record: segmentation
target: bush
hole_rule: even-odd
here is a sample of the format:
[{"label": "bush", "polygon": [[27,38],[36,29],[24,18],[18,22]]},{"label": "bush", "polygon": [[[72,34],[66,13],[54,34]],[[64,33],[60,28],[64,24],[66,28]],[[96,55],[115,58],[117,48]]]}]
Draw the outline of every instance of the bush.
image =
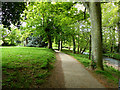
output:
[{"label": "bush", "polygon": [[28,43],[26,46],[29,47],[46,47],[47,45],[48,44],[44,42],[42,37],[32,37],[32,36],[28,38],[27,37]]}]

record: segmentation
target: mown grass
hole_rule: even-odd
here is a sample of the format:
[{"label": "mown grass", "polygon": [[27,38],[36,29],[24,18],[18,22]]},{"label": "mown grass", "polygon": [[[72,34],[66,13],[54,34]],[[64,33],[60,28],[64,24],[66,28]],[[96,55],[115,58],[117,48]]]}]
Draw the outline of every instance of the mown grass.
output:
[{"label": "mown grass", "polygon": [[4,47],[5,48],[0,48],[1,49],[2,49],[2,81],[2,87],[5,88],[36,88],[38,87],[45,82],[46,78],[50,73],[50,71],[49,70],[53,68],[53,64],[55,60],[55,58],[54,51],[50,50],[46,48],[29,47],[12,47],[8,48]]},{"label": "mown grass", "polygon": [[[119,79],[120,75],[120,71],[117,70],[112,67],[107,66],[104,62],[104,71],[100,70],[95,70],[92,72],[96,75],[98,75],[104,79],[106,80],[104,81],[108,81],[106,82],[110,84],[108,85],[112,85],[114,87],[118,87]],[[92,61],[88,59],[89,56],[88,55],[78,54],[73,54],[72,51],[68,50],[64,50],[61,52],[63,52],[72,56],[85,66],[86,68],[90,67],[91,62]]]},{"label": "mown grass", "polygon": [[104,56],[113,58],[119,60],[120,60],[120,54],[118,53],[108,53],[104,54]]}]

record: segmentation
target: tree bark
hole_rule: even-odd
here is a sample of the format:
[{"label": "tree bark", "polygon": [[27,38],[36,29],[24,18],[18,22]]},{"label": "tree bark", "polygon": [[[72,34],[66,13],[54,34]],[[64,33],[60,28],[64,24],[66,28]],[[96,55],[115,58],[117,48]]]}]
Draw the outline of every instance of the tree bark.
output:
[{"label": "tree bark", "polygon": [[60,41],[60,51],[62,51],[62,38]]},{"label": "tree bark", "polygon": [[80,49],[80,54],[82,50],[82,46]]},{"label": "tree bark", "polygon": [[91,34],[90,36],[89,47],[89,59],[91,59]]},{"label": "tree bark", "polygon": [[58,52],[60,49],[60,39],[58,42]]},{"label": "tree bark", "polygon": [[[78,26],[78,50],[77,51],[79,55],[80,44],[79,46],[79,42],[80,38],[79,40],[80,36],[79,33],[80,35],[80,28],[79,27],[81,26]],[[86,13],[86,8],[85,11]],[[78,22],[79,24],[79,21]]]},{"label": "tree bark", "polygon": [[62,38],[62,33],[60,31],[60,51],[62,51],[62,41],[63,43]]},{"label": "tree bark", "polygon": [[78,36],[78,50],[77,51],[79,55],[79,34]]},{"label": "tree bark", "polygon": [[91,34],[92,40],[91,38],[92,42],[92,56],[93,60],[91,61],[94,61],[97,65],[97,69],[103,70],[103,66],[102,51],[102,31],[101,24],[102,26],[101,15],[101,3],[99,2],[89,2],[90,14],[92,29]]},{"label": "tree bark", "polygon": [[75,37],[73,36],[72,35],[73,39],[73,53],[76,53],[76,48],[75,41]]},{"label": "tree bark", "polygon": [[28,43],[28,38],[26,38],[26,46]]},{"label": "tree bark", "polygon": [[83,54],[83,53],[86,49],[88,45],[89,41],[88,41],[86,45],[82,51],[81,54]]},{"label": "tree bark", "polygon": [[51,49],[52,49],[52,45],[51,36],[50,34],[47,35],[48,39],[48,48]]}]

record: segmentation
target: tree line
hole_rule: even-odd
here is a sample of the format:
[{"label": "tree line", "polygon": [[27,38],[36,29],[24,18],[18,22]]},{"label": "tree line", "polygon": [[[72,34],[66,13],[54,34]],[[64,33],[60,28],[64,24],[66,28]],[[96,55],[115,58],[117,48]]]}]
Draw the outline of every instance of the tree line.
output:
[{"label": "tree line", "polygon": [[[12,5],[16,7],[19,7],[20,11],[18,9],[18,13],[11,13],[10,9],[9,10],[5,7],[3,7],[3,12],[6,12],[3,16],[3,26],[8,28],[7,32],[5,28],[2,29],[2,41],[5,42],[5,37],[8,37],[10,42],[14,44],[14,40],[21,39],[17,41],[26,41],[26,43],[28,39],[31,35],[35,37],[39,36],[42,37],[43,42],[47,42],[48,44],[48,48],[50,49],[54,48],[52,46],[53,43],[57,44],[58,50],[62,50],[63,45],[64,46],[71,47],[72,45],[73,49],[73,53],[79,53],[83,54],[84,51],[89,49],[89,57],[90,59],[92,55],[92,65],[93,70],[96,64],[98,69],[104,70],[102,56],[104,52],[120,52],[120,27],[119,18],[118,18],[120,10],[119,9],[119,4],[120,2],[113,3],[109,2],[108,3],[98,2],[31,2],[21,3],[17,2],[19,3],[8,4],[8,6]],[[8,15],[12,15],[13,14],[14,16],[8,17],[7,16],[6,20],[4,15],[6,15],[8,11],[10,12]],[[11,28],[9,22],[10,23],[16,26],[16,28],[17,29]],[[79,8],[78,8],[81,4],[84,8],[79,10]],[[15,20],[19,20],[16,24],[15,21]],[[24,23],[24,26],[21,24]],[[12,17],[12,21],[10,18]]]}]

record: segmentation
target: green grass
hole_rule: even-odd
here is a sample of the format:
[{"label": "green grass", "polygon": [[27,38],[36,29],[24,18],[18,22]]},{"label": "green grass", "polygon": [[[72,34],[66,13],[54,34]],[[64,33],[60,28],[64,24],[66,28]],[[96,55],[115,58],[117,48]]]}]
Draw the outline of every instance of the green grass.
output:
[{"label": "green grass", "polygon": [[109,57],[120,60],[120,54],[118,53],[107,53],[105,54],[104,55],[104,56]]},{"label": "green grass", "polygon": [[[120,77],[120,71],[117,70],[112,67],[107,66],[104,62],[104,71],[100,70],[95,70],[94,72],[97,76],[97,74],[101,75],[104,79],[106,79],[108,83],[114,84],[114,86],[118,86],[118,77]],[[73,54],[72,51],[68,50],[64,50],[61,52],[63,52],[72,56],[80,62],[86,67],[90,67],[91,62],[92,61],[88,59],[89,56],[88,55],[80,54]]]},{"label": "green grass", "polygon": [[46,79],[46,78],[50,73],[50,69],[54,68],[53,67],[53,64],[55,60],[55,58],[54,51],[50,50],[46,48],[27,47],[14,47],[6,48],[8,47],[5,47],[1,48],[0,49],[2,49],[2,70],[3,74],[2,83],[3,88],[21,88],[32,88],[37,87],[44,83]]}]

